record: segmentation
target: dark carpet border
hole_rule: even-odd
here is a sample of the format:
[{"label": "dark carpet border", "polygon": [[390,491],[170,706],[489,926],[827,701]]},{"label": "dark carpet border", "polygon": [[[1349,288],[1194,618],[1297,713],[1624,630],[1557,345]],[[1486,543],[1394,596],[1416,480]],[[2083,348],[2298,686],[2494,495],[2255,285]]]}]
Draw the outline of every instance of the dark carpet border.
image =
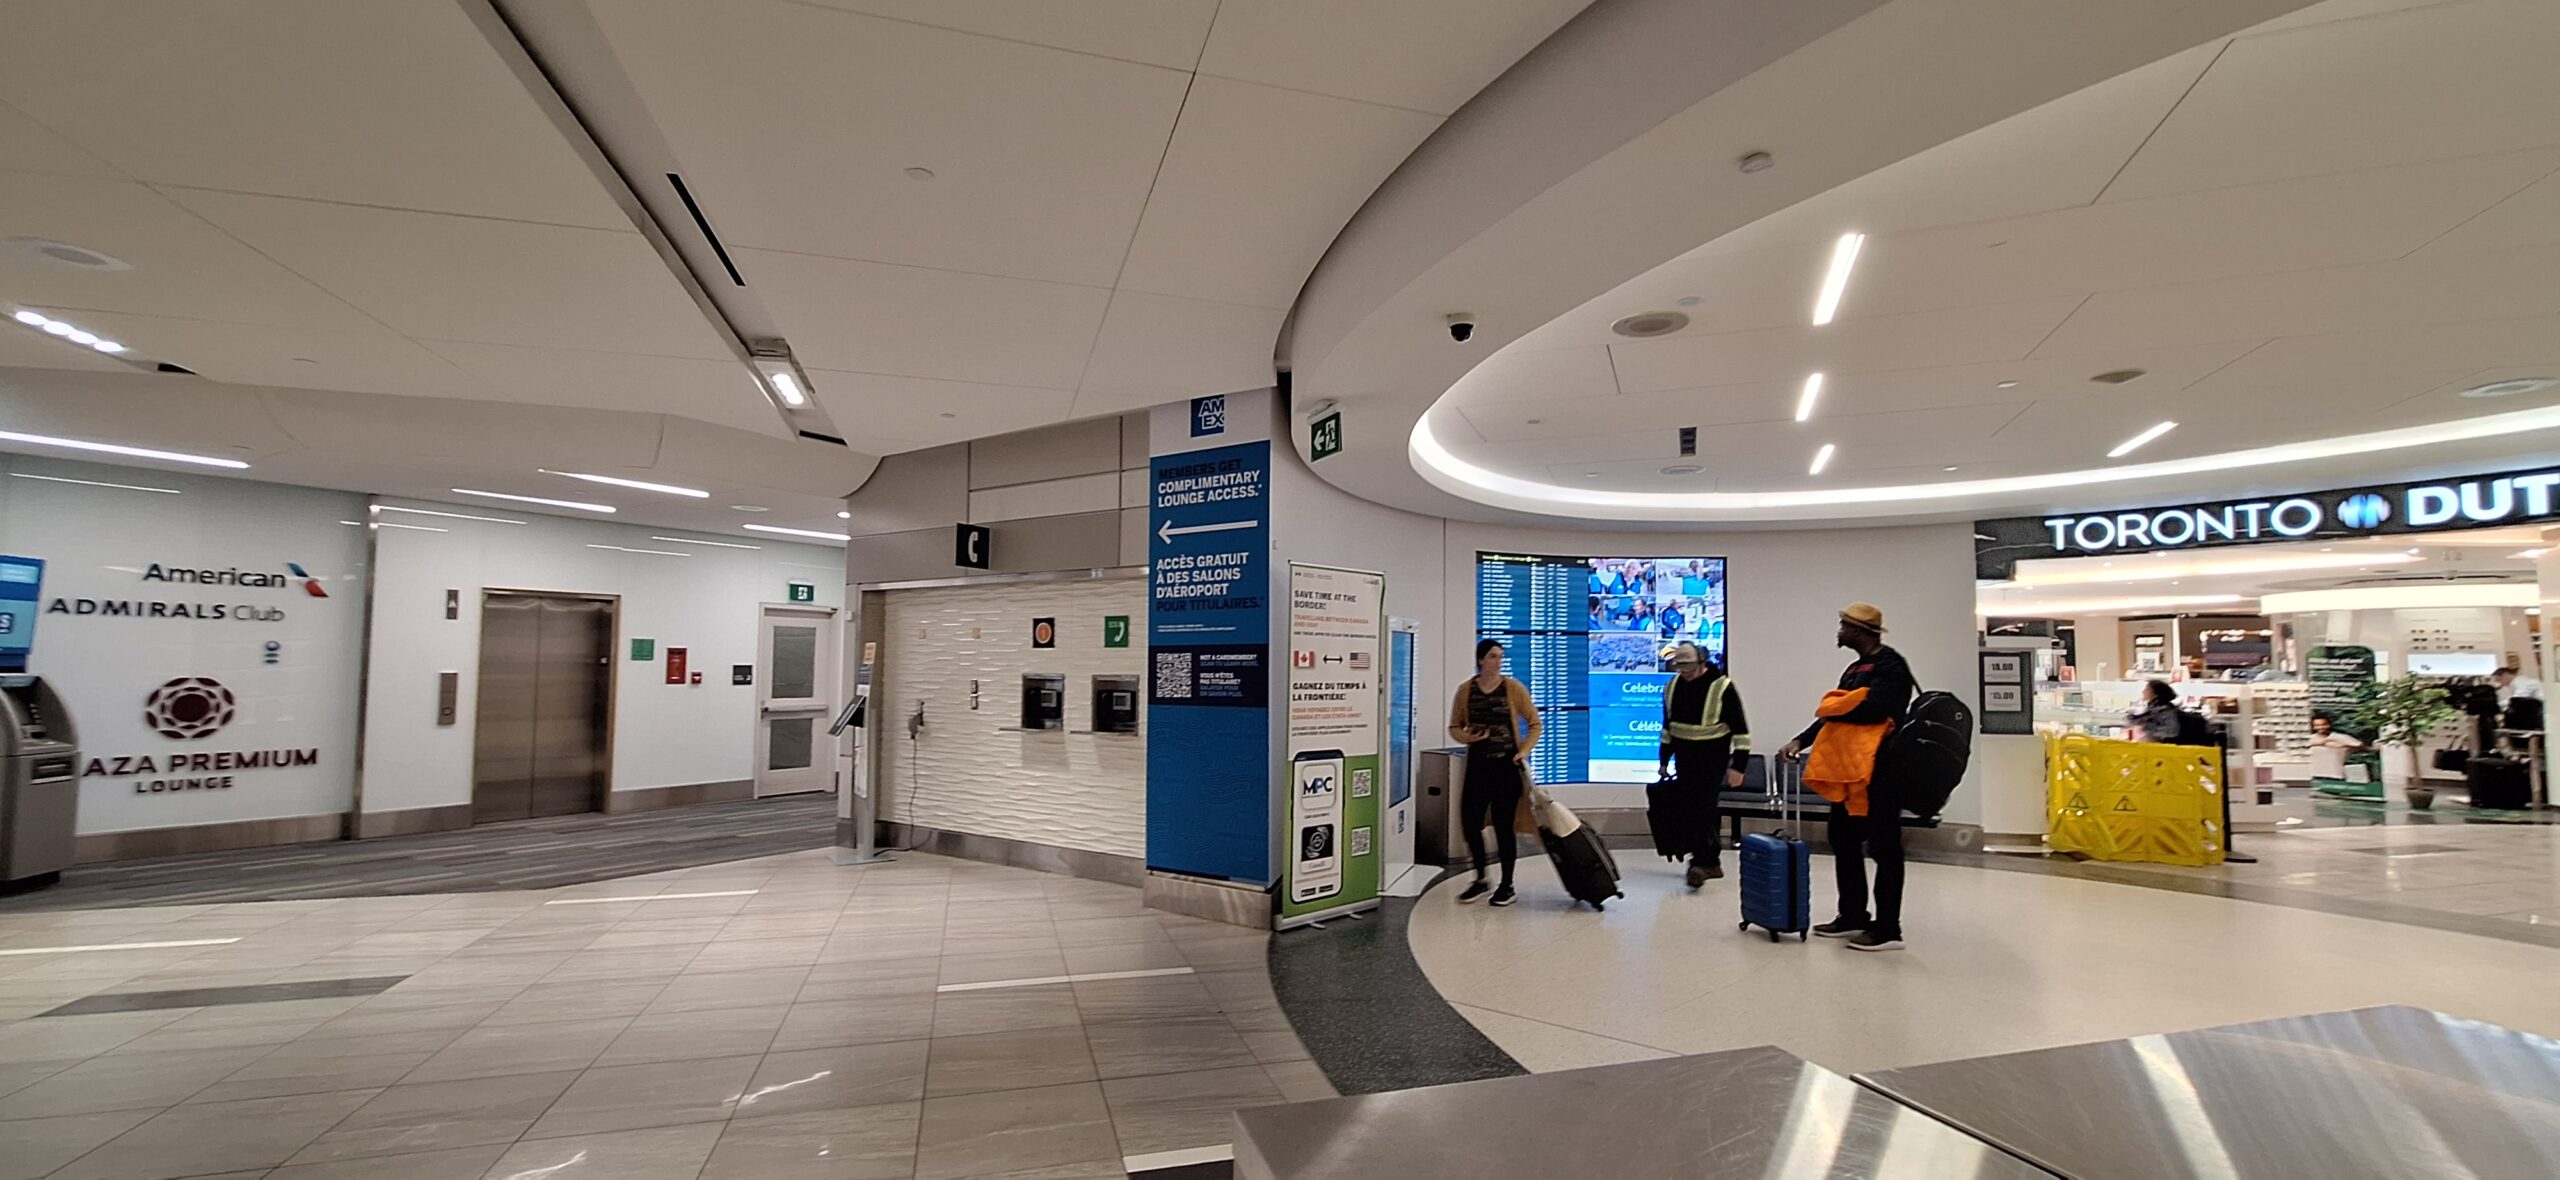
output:
[{"label": "dark carpet border", "polygon": [[1273,934],[1267,958],[1272,985],[1284,1013],[1307,1052],[1335,1089],[1346,1096],[1527,1074],[1527,1070],[1483,1034],[1434,989],[1409,948],[1408,927],[1415,906],[1431,896],[1428,889],[1422,898],[1384,898],[1380,908],[1359,916]]}]

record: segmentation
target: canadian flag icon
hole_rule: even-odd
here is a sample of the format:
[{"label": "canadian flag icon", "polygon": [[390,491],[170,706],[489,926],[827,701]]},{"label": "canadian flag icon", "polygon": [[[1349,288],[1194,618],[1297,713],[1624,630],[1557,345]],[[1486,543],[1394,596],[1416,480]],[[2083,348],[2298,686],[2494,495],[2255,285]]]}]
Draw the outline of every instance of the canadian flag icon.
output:
[{"label": "canadian flag icon", "polygon": [[1303,669],[1313,668],[1317,661],[1317,653],[1311,650],[1293,650],[1292,657],[1292,667]]}]

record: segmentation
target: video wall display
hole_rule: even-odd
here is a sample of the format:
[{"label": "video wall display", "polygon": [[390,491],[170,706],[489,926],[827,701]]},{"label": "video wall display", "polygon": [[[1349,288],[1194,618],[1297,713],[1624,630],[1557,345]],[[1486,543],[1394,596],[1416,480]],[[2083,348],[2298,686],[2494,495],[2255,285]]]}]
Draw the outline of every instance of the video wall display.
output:
[{"label": "video wall display", "polygon": [[1695,642],[1719,665],[1726,659],[1726,560],[1719,557],[1576,557],[1478,552],[1476,629],[1480,638],[1499,639],[1507,649],[1505,673],[1525,682],[1544,719],[1545,732],[1531,758],[1531,770],[1539,782],[1650,782],[1656,771],[1663,686],[1672,676],[1663,651],[1681,641]]}]

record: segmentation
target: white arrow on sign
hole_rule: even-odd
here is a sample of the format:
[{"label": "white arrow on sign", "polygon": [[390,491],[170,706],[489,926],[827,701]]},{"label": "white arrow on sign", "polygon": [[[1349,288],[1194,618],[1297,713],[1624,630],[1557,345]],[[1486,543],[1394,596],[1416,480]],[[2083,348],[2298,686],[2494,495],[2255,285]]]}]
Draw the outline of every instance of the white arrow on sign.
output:
[{"label": "white arrow on sign", "polygon": [[1175,527],[1168,519],[1160,525],[1158,532],[1160,540],[1169,543],[1173,536],[1253,528],[1258,522],[1249,520]]}]

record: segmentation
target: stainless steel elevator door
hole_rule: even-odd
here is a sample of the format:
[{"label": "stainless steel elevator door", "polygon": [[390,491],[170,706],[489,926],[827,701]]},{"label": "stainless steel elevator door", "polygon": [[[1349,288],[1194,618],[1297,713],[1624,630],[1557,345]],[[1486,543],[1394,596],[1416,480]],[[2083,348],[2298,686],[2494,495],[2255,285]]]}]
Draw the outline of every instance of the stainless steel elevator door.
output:
[{"label": "stainless steel elevator door", "polygon": [[484,595],[475,742],[474,823],[597,811],[606,784],[613,604],[600,600],[497,593]]}]

